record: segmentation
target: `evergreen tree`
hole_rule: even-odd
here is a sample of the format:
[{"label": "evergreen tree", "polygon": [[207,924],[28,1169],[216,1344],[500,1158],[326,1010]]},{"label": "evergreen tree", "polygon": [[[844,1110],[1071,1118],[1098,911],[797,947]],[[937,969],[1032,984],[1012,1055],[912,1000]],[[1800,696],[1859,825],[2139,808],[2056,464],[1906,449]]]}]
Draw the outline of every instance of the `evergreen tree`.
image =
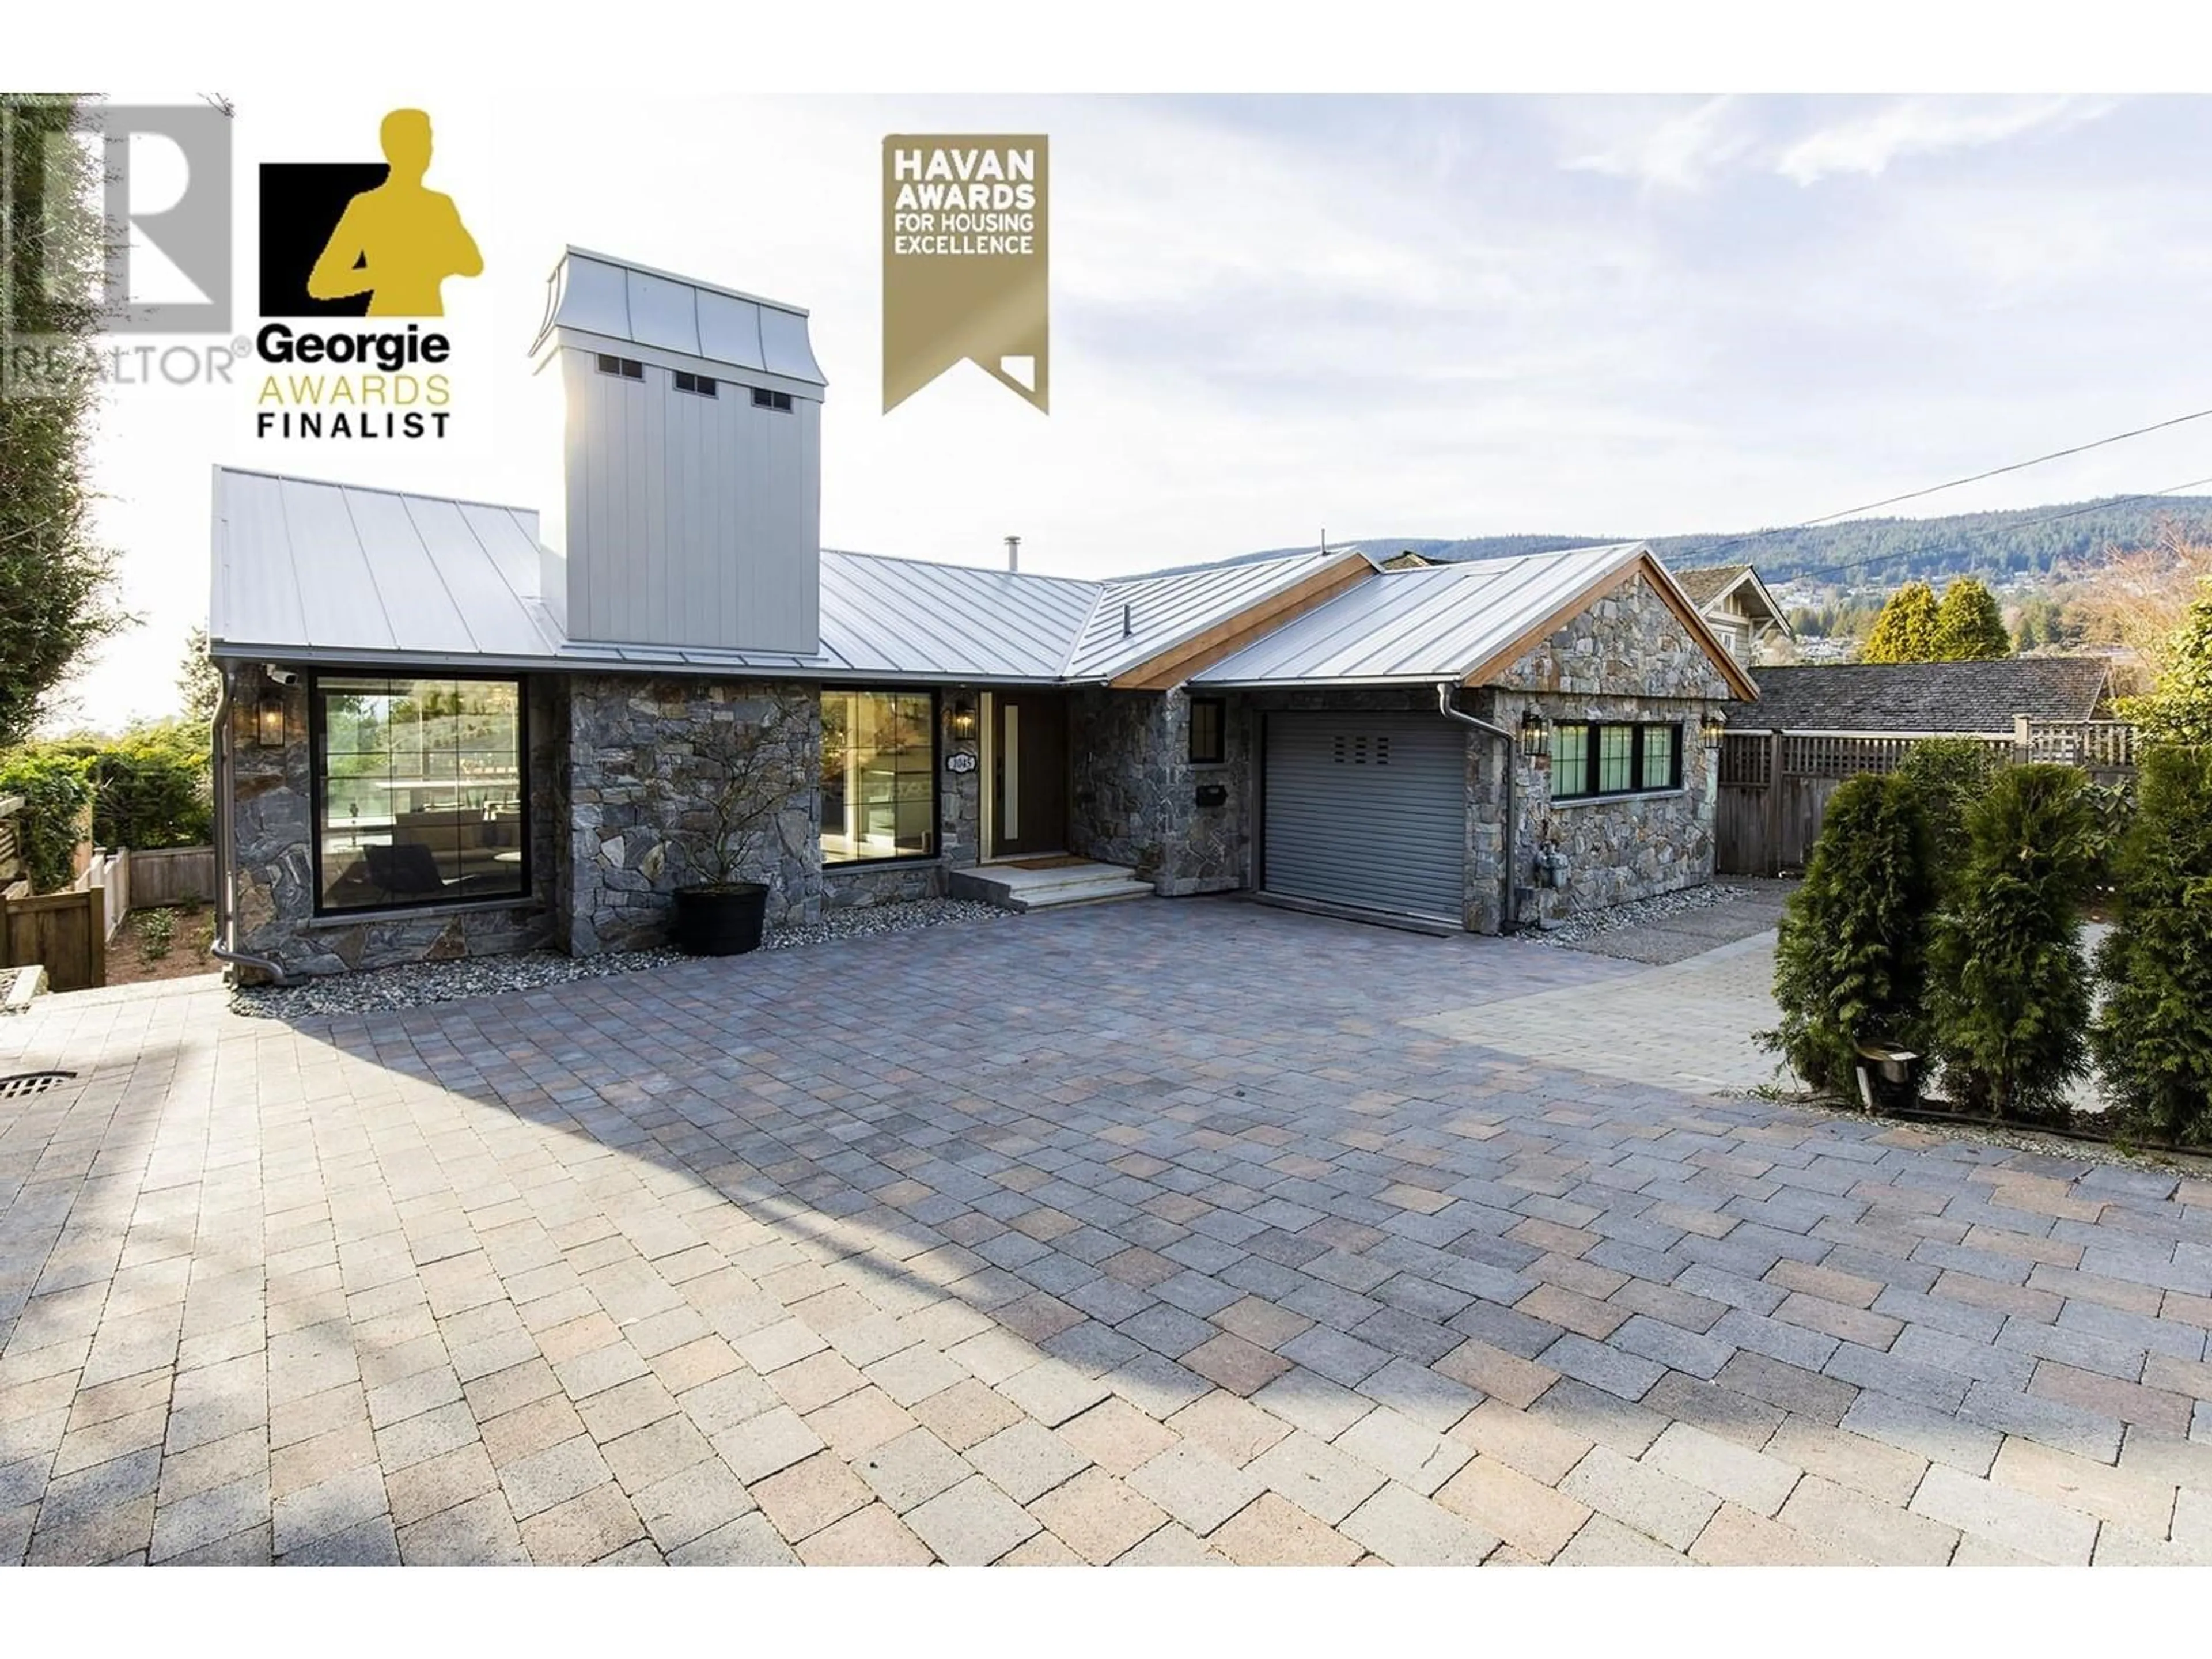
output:
[{"label": "evergreen tree", "polygon": [[1860,659],[1869,663],[1899,663],[1927,661],[1934,659],[1938,614],[1937,600],[1927,582],[1914,580],[1896,590],[1884,605],[1867,638]]},{"label": "evergreen tree", "polygon": [[1920,740],[1912,746],[1897,771],[1917,793],[1928,825],[1929,853],[1936,885],[1941,888],[1958,881],[1964,871],[1972,848],[1967,826],[1972,811],[1988,793],[1998,770],[1991,746],[1972,738],[1932,738]]},{"label": "evergreen tree", "polygon": [[2166,664],[2148,696],[2124,701],[2121,714],[2136,723],[2146,743],[2212,744],[2212,587],[2208,587],[2191,606],[2170,641]]},{"label": "evergreen tree", "polygon": [[2092,1000],[2087,967],[2079,944],[2079,915],[2092,870],[2094,825],[2079,770],[2067,766],[2031,764],[2003,770],[1968,817],[1971,851],[1949,905],[1936,921],[1929,969],[1933,1042],[1956,1101],[1997,1117],[2063,1114],[2067,1085],[2085,1070]]},{"label": "evergreen tree", "polygon": [[1790,898],[1780,923],[1774,994],[1782,1015],[1778,1029],[1759,1035],[1763,1045],[1781,1054],[1801,1079],[1817,1089],[1844,1095],[1854,1091],[1860,1042],[1921,1047],[1926,920],[1934,902],[1924,812],[1913,784],[1896,775],[1863,775],[1843,781],[1832,795],[1802,886]]},{"label": "evergreen tree", "polygon": [[[100,386],[90,372],[32,392],[0,396],[0,747],[24,739],[37,722],[47,694],[67,677],[87,649],[127,620],[112,602],[112,555],[93,539],[86,452],[98,414]],[[83,148],[71,140],[76,104],[66,97],[0,94],[0,120],[9,123],[12,140],[0,161],[9,171],[0,185],[0,247],[11,261],[0,283],[10,298],[9,325],[16,335],[82,341],[88,353],[100,319],[57,273],[97,278],[104,231],[97,205],[100,170]]]},{"label": "evergreen tree", "polygon": [[211,726],[220,698],[222,685],[221,672],[209,652],[209,637],[205,629],[195,626],[189,630],[177,678],[182,717],[204,727]]},{"label": "evergreen tree", "polygon": [[1932,648],[1933,659],[1944,661],[1993,659],[2010,656],[2012,646],[2000,609],[1990,590],[1978,579],[1961,576],[1948,586],[1936,613]]},{"label": "evergreen tree", "polygon": [[2212,1141],[2212,747],[2163,744],[2148,747],[2142,759],[2139,809],[2118,855],[2116,927],[2100,949],[2097,964],[2109,988],[2091,1033],[2107,1093],[2124,1122],[2142,1133],[2179,1143]]}]

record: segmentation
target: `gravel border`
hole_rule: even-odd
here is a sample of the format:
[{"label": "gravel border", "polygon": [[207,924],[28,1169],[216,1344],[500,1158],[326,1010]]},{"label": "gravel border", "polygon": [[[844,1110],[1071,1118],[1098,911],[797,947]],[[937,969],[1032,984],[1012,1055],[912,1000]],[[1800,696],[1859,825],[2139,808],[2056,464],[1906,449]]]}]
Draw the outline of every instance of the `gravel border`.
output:
[{"label": "gravel border", "polygon": [[2017,1125],[1933,1122],[1865,1110],[1823,1097],[1774,1089],[1750,1091],[1735,1097],[1860,1122],[1878,1122],[1888,1127],[1917,1132],[1942,1139],[2086,1163],[2124,1167],[2212,1170],[2212,1150],[2202,1155],[2153,1151],[2130,1152],[2108,1141],[2082,1140]]},{"label": "gravel border", "polygon": [[1662,922],[1665,919],[1754,897],[1751,889],[1719,883],[1709,883],[1602,909],[1583,912],[1552,928],[1531,928],[1515,936],[1526,941],[1554,947],[1571,947],[1601,935]]},{"label": "gravel border", "polygon": [[[295,986],[238,988],[230,992],[229,1006],[239,1016],[281,1019],[387,1012],[657,969],[699,959],[673,950],[659,949],[574,957],[550,949],[501,956],[416,963],[352,973],[323,975]],[[763,951],[790,950],[843,939],[910,932],[951,923],[1008,920],[1015,914],[980,901],[933,898],[831,911],[819,922],[775,930],[763,942]]]}]

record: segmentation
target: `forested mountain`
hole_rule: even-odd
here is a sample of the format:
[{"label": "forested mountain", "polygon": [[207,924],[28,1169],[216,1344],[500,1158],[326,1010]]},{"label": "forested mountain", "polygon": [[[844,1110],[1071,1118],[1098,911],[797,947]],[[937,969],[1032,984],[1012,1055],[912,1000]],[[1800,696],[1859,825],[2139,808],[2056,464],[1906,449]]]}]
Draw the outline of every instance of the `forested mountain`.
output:
[{"label": "forested mountain", "polygon": [[[2171,523],[2199,537],[2212,536],[2212,496],[2176,496],[2147,500],[2129,497],[1928,519],[1872,518],[1811,528],[1643,538],[1632,534],[1528,534],[1460,538],[1375,537],[1343,538],[1381,557],[1407,550],[1443,561],[1474,560],[1645,538],[1665,562],[1676,567],[1751,562],[1771,585],[1801,578],[1848,587],[1889,587],[1914,578],[1936,581],[1970,574],[1992,584],[2049,575],[2061,568],[2094,562],[2107,549],[2142,547],[2154,540],[2161,524]],[[1287,549],[1246,556],[1255,559],[1300,550]]]}]

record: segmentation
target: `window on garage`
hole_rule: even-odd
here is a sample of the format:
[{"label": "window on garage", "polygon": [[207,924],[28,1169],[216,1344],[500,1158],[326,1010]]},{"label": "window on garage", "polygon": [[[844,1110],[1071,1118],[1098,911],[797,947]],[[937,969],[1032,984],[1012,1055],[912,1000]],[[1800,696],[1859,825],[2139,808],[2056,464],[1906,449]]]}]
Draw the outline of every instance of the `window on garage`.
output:
[{"label": "window on garage", "polygon": [[1675,789],[1681,787],[1680,726],[1671,723],[1563,723],[1553,729],[1551,796],[1555,801]]}]

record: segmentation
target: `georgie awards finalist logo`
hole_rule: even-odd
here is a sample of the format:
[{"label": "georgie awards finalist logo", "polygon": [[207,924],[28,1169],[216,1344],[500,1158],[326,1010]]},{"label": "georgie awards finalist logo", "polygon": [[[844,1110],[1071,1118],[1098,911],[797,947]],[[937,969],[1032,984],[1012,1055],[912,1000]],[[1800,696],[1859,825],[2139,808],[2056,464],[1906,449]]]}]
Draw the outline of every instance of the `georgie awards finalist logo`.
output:
[{"label": "georgie awards finalist logo", "polygon": [[887,412],[963,359],[974,362],[1042,412],[1048,409],[1048,139],[1042,135],[891,135],[883,141],[884,409]]},{"label": "georgie awards finalist logo", "polygon": [[[424,184],[434,152],[431,118],[420,109],[398,109],[385,116],[379,132],[384,163],[270,163],[261,167],[260,308],[266,321],[256,337],[256,355],[267,368],[256,401],[256,434],[261,437],[360,440],[446,437],[451,416],[450,339],[418,319],[442,318],[444,283],[481,275],[484,263],[454,201]],[[405,325],[360,329],[325,325],[356,318]]]}]

